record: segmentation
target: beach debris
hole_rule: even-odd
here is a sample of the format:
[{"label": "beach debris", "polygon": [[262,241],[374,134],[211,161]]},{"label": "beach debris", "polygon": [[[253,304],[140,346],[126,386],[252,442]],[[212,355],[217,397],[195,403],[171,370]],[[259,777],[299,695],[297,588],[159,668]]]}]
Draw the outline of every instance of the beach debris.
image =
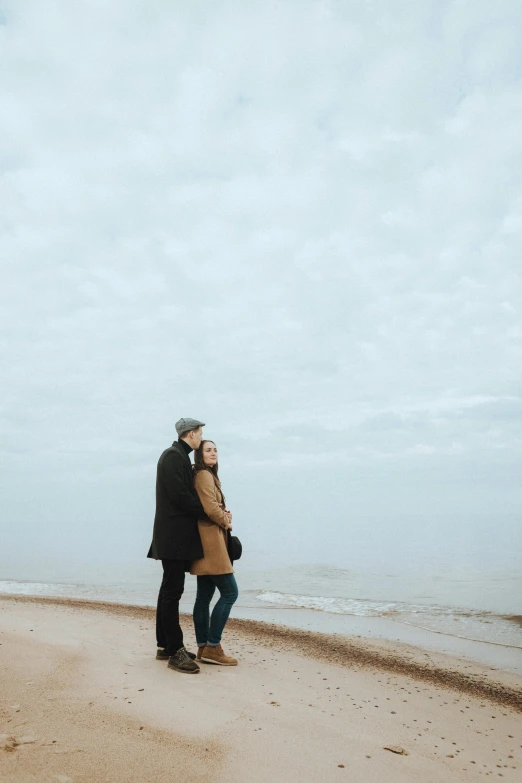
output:
[{"label": "beach debris", "polygon": [[32,744],[36,742],[37,738],[31,735],[22,735],[18,737],[14,735],[6,734],[0,734],[0,748],[9,751],[15,750],[16,747],[20,745]]},{"label": "beach debris", "polygon": [[0,748],[5,750],[9,752],[15,750],[18,743],[13,735],[4,734],[0,734]]},{"label": "beach debris", "polygon": [[35,743],[38,739],[32,735],[23,735],[16,738],[17,745],[31,744]]},{"label": "beach debris", "polygon": [[280,706],[280,704],[276,701],[270,701],[269,704],[273,706]]},{"label": "beach debris", "polygon": [[396,745],[390,745],[386,746],[383,746],[383,749],[387,750],[399,755],[409,755],[408,751],[403,748],[403,747]]}]

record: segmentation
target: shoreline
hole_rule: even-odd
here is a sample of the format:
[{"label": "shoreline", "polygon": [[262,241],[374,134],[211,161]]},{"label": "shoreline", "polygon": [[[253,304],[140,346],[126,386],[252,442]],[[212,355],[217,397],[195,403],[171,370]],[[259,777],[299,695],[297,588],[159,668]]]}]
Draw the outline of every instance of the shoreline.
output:
[{"label": "shoreline", "polygon": [[[522,676],[522,625],[518,614],[495,614],[490,621],[486,609],[478,620],[472,619],[476,610],[470,610],[471,626],[468,622],[466,610],[457,610],[454,617],[449,616],[441,626],[435,617],[424,624],[422,616],[403,617],[395,613],[369,614],[356,612],[339,612],[313,607],[285,605],[257,599],[257,590],[243,589],[231,615],[235,618],[247,619],[329,634],[339,634],[344,636],[396,641],[432,652],[444,653],[451,656],[468,659],[485,666],[493,666]],[[11,588],[8,580],[0,583],[0,594],[58,597],[142,606],[156,606],[157,585],[152,589],[151,574],[147,574],[146,584],[125,584],[128,589],[116,588],[114,584],[60,583],[35,583],[33,590],[31,581],[15,579]],[[195,596],[194,585],[188,583],[180,603],[180,611],[191,613]]]},{"label": "shoreline", "polygon": [[[307,630],[256,620],[230,617],[227,624],[227,630],[246,634],[269,647],[277,647],[279,652],[286,651],[303,655],[336,666],[375,670],[408,677],[414,680],[482,699],[522,712],[522,679],[511,672],[442,653],[427,652],[422,648],[400,642],[366,637],[357,637]],[[155,607],[54,596],[36,596],[13,594],[0,594],[0,601],[8,601],[16,603],[51,605],[90,610],[117,616],[154,620],[156,611]],[[190,625],[191,617],[188,613],[180,613],[183,622]]]}]

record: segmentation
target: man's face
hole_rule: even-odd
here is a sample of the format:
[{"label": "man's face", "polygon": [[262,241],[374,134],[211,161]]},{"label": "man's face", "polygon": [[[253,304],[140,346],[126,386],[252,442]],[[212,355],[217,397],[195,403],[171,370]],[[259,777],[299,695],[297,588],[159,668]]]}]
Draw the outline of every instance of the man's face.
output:
[{"label": "man's face", "polygon": [[192,449],[196,450],[200,446],[203,436],[202,427],[200,426],[197,430],[191,431],[186,439],[191,447]]}]

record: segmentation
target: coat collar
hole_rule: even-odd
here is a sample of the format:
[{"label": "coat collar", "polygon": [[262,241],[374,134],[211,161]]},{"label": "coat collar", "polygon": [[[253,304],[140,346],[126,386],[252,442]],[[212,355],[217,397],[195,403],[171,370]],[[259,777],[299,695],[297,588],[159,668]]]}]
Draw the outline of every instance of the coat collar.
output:
[{"label": "coat collar", "polygon": [[184,450],[187,455],[191,453],[193,450],[186,442],[186,441],[180,439],[178,442],[179,446]]},{"label": "coat collar", "polygon": [[176,449],[179,453],[186,457],[187,461],[190,462],[189,454],[192,452],[192,448],[191,448],[183,441],[173,441],[172,448]]}]

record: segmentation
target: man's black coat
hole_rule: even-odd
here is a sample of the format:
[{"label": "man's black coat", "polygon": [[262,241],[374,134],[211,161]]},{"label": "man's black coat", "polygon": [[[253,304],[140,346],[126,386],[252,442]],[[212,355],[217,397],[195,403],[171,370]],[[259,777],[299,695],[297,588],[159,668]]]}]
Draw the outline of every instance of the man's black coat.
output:
[{"label": "man's black coat", "polygon": [[153,538],[148,557],[158,559],[194,560],[204,557],[197,524],[197,520],[207,518],[193,485],[193,475],[191,462],[183,443],[174,442],[172,446],[163,452],[158,461],[156,488],[156,511],[154,523]]}]

